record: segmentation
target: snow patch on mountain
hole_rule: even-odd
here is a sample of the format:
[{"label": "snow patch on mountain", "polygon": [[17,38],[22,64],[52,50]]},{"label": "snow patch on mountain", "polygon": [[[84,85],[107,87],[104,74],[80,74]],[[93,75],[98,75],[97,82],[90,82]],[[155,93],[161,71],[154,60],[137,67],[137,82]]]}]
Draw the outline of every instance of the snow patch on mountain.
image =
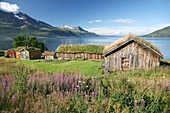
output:
[{"label": "snow patch on mountain", "polygon": [[23,20],[25,18],[21,17],[20,17],[17,15],[14,16],[20,20]]}]

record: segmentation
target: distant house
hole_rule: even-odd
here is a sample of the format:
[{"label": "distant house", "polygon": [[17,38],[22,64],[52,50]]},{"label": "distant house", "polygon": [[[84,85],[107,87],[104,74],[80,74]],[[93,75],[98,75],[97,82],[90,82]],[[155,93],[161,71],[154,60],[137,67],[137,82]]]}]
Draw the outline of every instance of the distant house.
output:
[{"label": "distant house", "polygon": [[164,57],[163,56],[159,50],[150,43],[147,41],[139,37],[129,34],[122,38],[105,47],[104,51],[103,49],[104,61],[104,66],[106,70],[115,71],[123,71],[139,69],[144,68],[144,69],[146,68],[147,69],[151,67],[156,67],[160,65],[160,59]]},{"label": "distant house", "polygon": [[48,60],[50,60],[54,59],[54,55],[55,55],[53,51],[45,51],[43,54],[44,58]]},{"label": "distant house", "polygon": [[71,59],[75,59],[79,58],[84,59],[93,59],[91,60],[103,59],[102,52],[104,48],[104,45],[100,45],[88,44],[71,44],[67,45],[61,45],[56,49],[55,54],[56,52],[56,57],[60,59],[60,58],[63,59],[67,58]]},{"label": "distant house", "polygon": [[20,52],[20,59],[28,60],[35,59],[40,59],[42,54],[41,51],[41,50],[29,48],[30,49],[21,49]]},{"label": "distant house", "polygon": [[25,49],[25,47],[21,46],[22,47],[13,48],[13,49],[15,53],[15,58],[20,59],[20,50]]},{"label": "distant house", "polygon": [[4,56],[5,54],[5,52],[0,50],[0,56]]},{"label": "distant house", "polygon": [[15,58],[15,54],[14,50],[10,49],[7,51],[7,57],[11,58]]}]

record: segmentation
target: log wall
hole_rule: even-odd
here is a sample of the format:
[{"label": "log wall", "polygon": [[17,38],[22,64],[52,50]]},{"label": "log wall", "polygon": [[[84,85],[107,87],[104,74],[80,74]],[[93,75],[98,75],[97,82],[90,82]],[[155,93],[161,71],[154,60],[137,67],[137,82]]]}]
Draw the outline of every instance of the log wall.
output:
[{"label": "log wall", "polygon": [[155,67],[160,65],[160,57],[156,54],[149,50],[145,47],[135,42],[132,42],[128,44],[123,46],[118,50],[114,52],[109,54],[110,55],[105,56],[104,60],[105,62],[105,68],[109,70],[113,71],[124,70],[122,71],[133,70],[143,68],[147,69],[151,67]]},{"label": "log wall", "polygon": [[93,59],[93,60],[97,59],[95,60],[100,59],[98,60],[103,59],[105,58],[101,55],[103,54],[89,53],[78,52],[72,53],[70,53],[66,52],[68,53],[60,52],[56,52],[56,56],[57,58],[61,58],[66,59],[64,58],[75,59],[79,58],[86,59]]}]

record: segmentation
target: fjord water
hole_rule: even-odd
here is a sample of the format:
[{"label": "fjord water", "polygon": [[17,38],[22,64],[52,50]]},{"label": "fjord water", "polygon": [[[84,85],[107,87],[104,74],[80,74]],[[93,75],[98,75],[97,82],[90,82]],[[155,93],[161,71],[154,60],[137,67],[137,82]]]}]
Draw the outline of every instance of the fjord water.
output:
[{"label": "fjord water", "polygon": [[[57,45],[64,44],[109,44],[115,41],[120,38],[122,37],[88,37],[90,38],[84,37],[85,38],[81,37],[63,38],[45,37],[40,37],[42,38],[38,38],[38,40],[45,43],[48,49],[48,50],[52,50],[55,51],[55,49],[59,46]],[[170,38],[166,38],[152,37],[144,37],[144,39],[150,42],[155,46],[160,49],[160,50],[162,53],[164,57],[163,59],[170,59]],[[8,49],[12,47],[12,39],[1,40],[1,37],[0,40],[0,50]]]}]

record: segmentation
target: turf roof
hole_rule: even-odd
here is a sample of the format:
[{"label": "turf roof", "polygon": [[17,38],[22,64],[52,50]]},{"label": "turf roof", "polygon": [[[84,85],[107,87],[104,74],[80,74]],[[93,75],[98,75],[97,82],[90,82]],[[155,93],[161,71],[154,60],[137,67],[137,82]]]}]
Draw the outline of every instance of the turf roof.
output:
[{"label": "turf roof", "polygon": [[124,37],[117,40],[111,44],[106,46],[105,47],[103,51],[104,54],[108,53],[108,52],[117,47],[118,47],[131,40],[133,40],[141,43],[145,46],[152,50],[156,53],[162,57],[163,57],[163,56],[158,48],[154,46],[149,42],[137,36],[131,35],[133,34],[127,34],[129,35],[125,35]]},{"label": "turf roof", "polygon": [[58,49],[57,47],[56,52],[77,52],[92,53],[98,53],[98,54],[102,53],[105,46],[104,45],[90,44],[71,44],[67,45],[62,45],[58,46]]}]

